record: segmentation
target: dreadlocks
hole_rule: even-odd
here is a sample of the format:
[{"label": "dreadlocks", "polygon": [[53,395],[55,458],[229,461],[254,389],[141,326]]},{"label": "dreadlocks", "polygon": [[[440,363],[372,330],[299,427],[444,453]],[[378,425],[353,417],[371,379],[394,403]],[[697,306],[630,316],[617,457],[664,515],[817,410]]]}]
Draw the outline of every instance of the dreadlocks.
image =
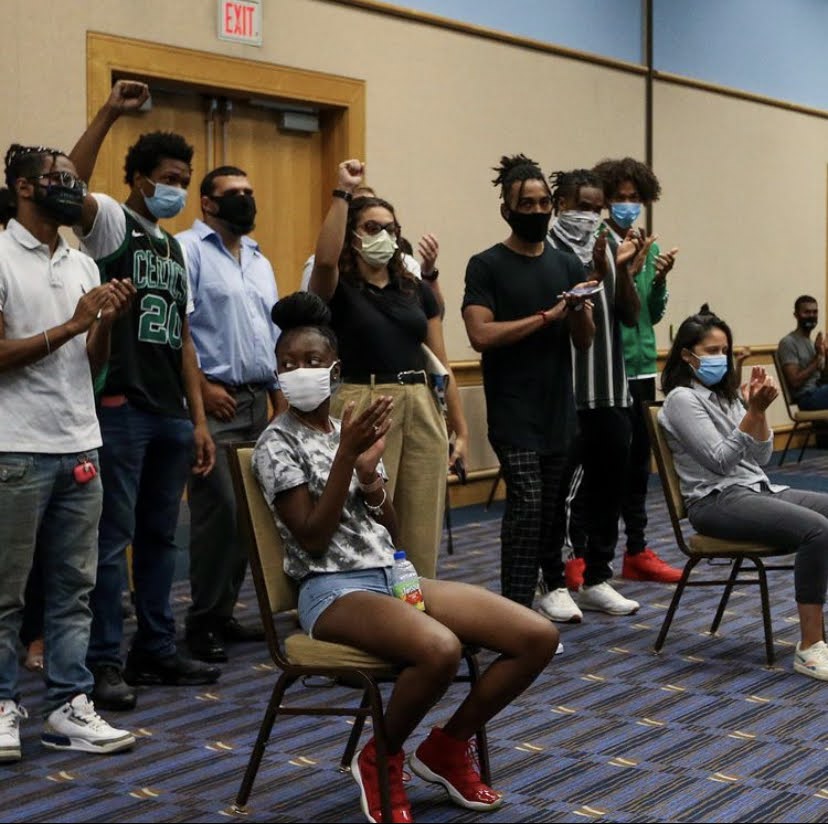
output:
[{"label": "dreadlocks", "polygon": [[550,172],[549,181],[552,188],[552,195],[553,207],[555,214],[559,214],[561,202],[565,199],[576,200],[580,189],[584,187],[588,187],[603,190],[603,180],[594,172],[587,169],[577,169],[567,172],[562,171]]},{"label": "dreadlocks", "polygon": [[508,196],[512,184],[518,180],[521,184],[521,191],[526,180],[540,180],[548,190],[548,184],[538,164],[533,160],[522,154],[501,157],[500,165],[492,169],[498,174],[491,184],[501,187],[501,199],[508,204]]}]

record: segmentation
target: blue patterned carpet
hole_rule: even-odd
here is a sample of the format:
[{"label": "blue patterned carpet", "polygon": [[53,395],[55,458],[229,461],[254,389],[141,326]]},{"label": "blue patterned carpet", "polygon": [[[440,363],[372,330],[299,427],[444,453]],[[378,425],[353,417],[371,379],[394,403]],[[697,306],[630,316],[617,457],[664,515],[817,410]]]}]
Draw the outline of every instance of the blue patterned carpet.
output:
[{"label": "blue patterned carpet", "polygon": [[[790,572],[772,577],[772,608],[778,667],[765,668],[757,590],[735,591],[718,637],[706,634],[719,591],[705,588],[687,591],[661,656],[650,652],[673,589],[668,586],[618,581],[619,590],[643,603],[637,616],[618,618],[588,612],[582,625],[561,628],[566,649],[528,691],[490,724],[494,784],[508,795],[502,809],[482,815],[451,806],[439,790],[415,778],[408,786],[414,814],[419,822],[551,822],[828,821],[828,686],[793,673],[790,659],[798,633]],[[0,768],[0,817],[3,821],[108,822],[159,821],[218,822],[234,816],[231,808],[275,675],[262,647],[238,646],[215,688],[142,688],[137,711],[107,717],[140,737],[133,752],[107,757],[44,751],[38,743],[41,688],[35,676],[25,673],[22,692],[32,717],[23,727],[24,761]],[[355,784],[336,767],[349,730],[347,719],[298,718],[278,720],[252,796],[247,821],[360,821]],[[497,590],[499,563],[499,512],[455,511],[455,555],[442,557],[441,576],[472,581]],[[811,452],[801,465],[790,463],[772,475],[783,483],[828,490],[828,456]],[[668,560],[680,565],[659,488],[652,488],[650,543]],[[411,741],[415,747],[428,728],[446,718],[464,687],[454,687]],[[237,615],[248,622],[256,615],[252,589],[247,583]],[[287,694],[290,701],[319,700],[318,691],[296,687]],[[176,608],[182,615],[189,591],[184,581],[175,585]]]}]

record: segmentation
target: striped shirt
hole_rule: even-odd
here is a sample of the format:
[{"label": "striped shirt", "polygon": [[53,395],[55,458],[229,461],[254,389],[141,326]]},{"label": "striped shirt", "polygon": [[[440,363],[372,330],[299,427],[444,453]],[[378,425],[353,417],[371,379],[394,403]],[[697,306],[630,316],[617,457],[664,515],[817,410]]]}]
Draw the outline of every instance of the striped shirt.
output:
[{"label": "striped shirt", "polygon": [[[604,289],[592,296],[595,333],[592,346],[583,351],[571,346],[573,380],[576,409],[580,410],[632,406],[632,400],[628,389],[620,324],[615,311],[616,280],[615,259],[618,241],[609,233],[607,245],[608,271],[602,282]],[[547,238],[552,246],[563,251],[571,251],[560,239],[550,233]],[[585,279],[591,276],[591,271],[585,271]]]}]

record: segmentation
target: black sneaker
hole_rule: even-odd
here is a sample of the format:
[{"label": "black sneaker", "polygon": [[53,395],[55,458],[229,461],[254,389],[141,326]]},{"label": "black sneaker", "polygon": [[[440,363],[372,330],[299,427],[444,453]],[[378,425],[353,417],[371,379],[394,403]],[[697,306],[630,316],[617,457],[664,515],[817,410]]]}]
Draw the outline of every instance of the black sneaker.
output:
[{"label": "black sneaker", "polygon": [[242,625],[236,618],[232,617],[223,622],[219,627],[219,633],[222,639],[226,642],[263,642],[266,636],[260,622],[256,626],[250,627]]},{"label": "black sneaker", "polygon": [[228,658],[221,637],[213,631],[205,629],[188,629],[186,633],[186,641],[192,657],[205,662],[218,663],[226,662]]},{"label": "black sneaker", "polygon": [[214,683],[221,674],[220,668],[184,657],[180,652],[161,657],[133,649],[129,651],[123,676],[128,683],[134,685],[202,685]]},{"label": "black sneaker", "polygon": [[137,699],[135,691],[125,682],[119,665],[108,663],[93,665],[92,670],[95,682],[92,697],[94,704],[101,709],[119,711],[131,710],[135,708]]}]

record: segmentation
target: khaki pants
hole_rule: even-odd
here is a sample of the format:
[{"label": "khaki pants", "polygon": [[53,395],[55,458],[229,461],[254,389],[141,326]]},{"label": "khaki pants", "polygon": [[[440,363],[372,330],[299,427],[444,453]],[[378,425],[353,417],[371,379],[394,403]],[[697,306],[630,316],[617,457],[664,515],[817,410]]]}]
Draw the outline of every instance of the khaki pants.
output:
[{"label": "khaki pants", "polygon": [[442,529],[448,466],[448,442],[445,422],[429,387],[423,384],[404,385],[392,384],[361,385],[344,383],[332,398],[332,415],[340,417],[344,406],[351,401],[356,403],[355,414],[359,414],[379,395],[393,397],[392,426],[386,437],[386,446],[382,460],[388,477],[387,491],[394,503],[399,525],[398,549],[403,549],[421,576],[435,577]]}]

